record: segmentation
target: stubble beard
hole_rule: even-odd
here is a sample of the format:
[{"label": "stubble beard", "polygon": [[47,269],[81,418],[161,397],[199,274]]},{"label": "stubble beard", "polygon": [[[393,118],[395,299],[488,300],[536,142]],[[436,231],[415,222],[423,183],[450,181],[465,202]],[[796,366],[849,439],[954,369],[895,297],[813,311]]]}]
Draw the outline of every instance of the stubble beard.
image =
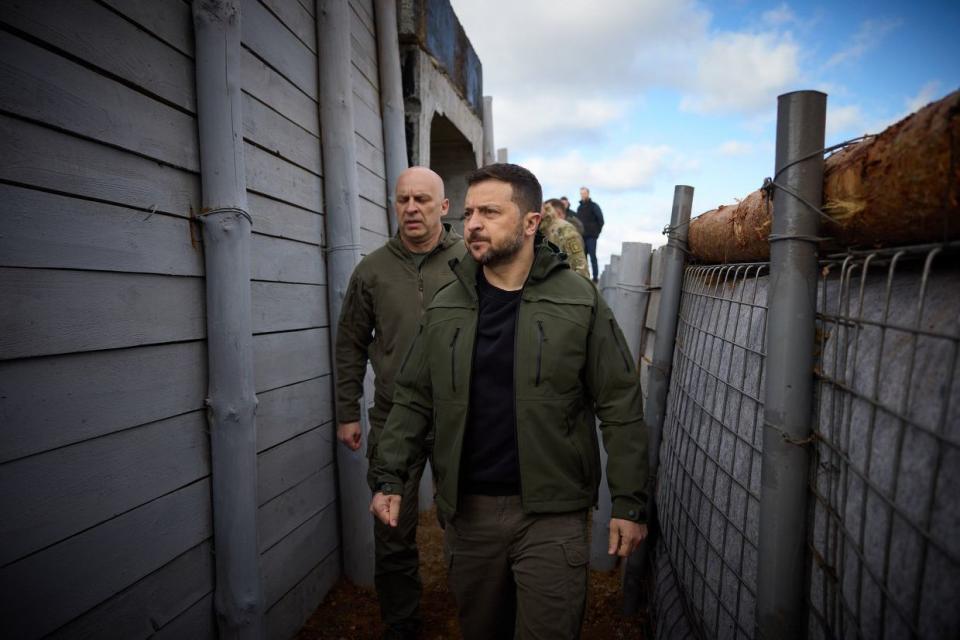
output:
[{"label": "stubble beard", "polygon": [[508,263],[517,255],[522,248],[524,243],[524,233],[523,222],[521,219],[516,228],[516,233],[503,245],[499,246],[495,246],[491,243],[490,248],[483,254],[475,258],[478,263],[484,266],[488,266],[493,267]]}]

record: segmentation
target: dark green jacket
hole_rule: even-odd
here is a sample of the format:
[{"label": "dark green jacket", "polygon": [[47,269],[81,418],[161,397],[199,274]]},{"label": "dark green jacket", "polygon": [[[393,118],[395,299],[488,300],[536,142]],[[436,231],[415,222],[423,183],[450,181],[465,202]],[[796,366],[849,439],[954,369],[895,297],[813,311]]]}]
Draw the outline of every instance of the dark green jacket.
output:
[{"label": "dark green jacket", "polygon": [[[522,503],[526,513],[562,513],[586,508],[596,503],[600,476],[598,444],[591,411],[598,415],[608,456],[607,473],[613,504],[612,517],[644,522],[646,516],[647,444],[638,376],[612,312],[589,281],[573,272],[544,242],[538,247],[533,267],[524,286],[518,314],[514,361],[515,398],[503,398],[503,402],[515,402]],[[435,429],[433,466],[438,478],[437,504],[443,518],[451,518],[457,512],[459,471],[469,402],[472,361],[477,325],[476,261],[468,258],[450,263],[458,279],[440,291],[429,305],[417,337],[398,374],[392,409],[373,457],[373,488],[397,494],[409,466],[421,450],[432,425]]]},{"label": "dark green jacket", "polygon": [[411,253],[397,236],[362,259],[352,273],[339,320],[335,355],[337,420],[342,423],[360,420],[360,401],[368,359],[372,365],[375,375],[375,405],[369,414],[375,430],[379,430],[390,411],[395,376],[401,360],[415,336],[426,306],[438,290],[455,278],[448,266],[449,260],[463,256],[465,251],[461,236],[445,224],[439,244],[424,261],[418,271]]}]

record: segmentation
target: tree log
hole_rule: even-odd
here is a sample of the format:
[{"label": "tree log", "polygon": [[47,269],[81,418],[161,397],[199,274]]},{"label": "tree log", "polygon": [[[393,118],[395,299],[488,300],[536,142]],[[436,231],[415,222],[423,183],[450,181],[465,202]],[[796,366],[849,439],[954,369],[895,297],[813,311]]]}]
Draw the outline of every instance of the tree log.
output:
[{"label": "tree log", "polygon": [[[821,243],[821,253],[852,248],[872,248],[945,241],[960,239],[960,91],[956,91],[892,125],[877,136],[850,146],[828,157],[825,162],[823,211],[832,221],[822,220],[820,235],[829,239]],[[764,261],[769,259],[768,237],[775,207],[763,191],[757,190],[736,204],[705,212],[689,224],[689,247],[694,260],[708,263]]]}]

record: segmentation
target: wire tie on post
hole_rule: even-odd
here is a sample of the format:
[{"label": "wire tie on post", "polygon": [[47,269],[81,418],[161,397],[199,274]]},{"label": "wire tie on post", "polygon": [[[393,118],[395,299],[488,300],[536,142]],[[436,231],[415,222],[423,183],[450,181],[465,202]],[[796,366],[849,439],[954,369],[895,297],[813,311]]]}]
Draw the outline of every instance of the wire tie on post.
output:
[{"label": "wire tie on post", "polygon": [[215,214],[228,213],[233,213],[238,214],[246,218],[249,223],[253,225],[252,217],[246,210],[236,207],[219,207],[221,208],[216,208],[200,213],[197,217],[202,219],[203,218],[211,216]]}]

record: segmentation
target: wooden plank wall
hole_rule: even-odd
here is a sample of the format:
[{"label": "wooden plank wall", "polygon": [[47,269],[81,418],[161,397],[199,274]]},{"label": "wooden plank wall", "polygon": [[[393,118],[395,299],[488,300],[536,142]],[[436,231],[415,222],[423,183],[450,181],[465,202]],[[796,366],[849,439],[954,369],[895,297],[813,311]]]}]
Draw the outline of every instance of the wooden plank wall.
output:
[{"label": "wooden plank wall", "polygon": [[350,0],[351,10],[351,53],[355,136],[360,198],[359,209],[362,253],[366,255],[383,244],[389,238],[389,230],[386,207],[388,186],[385,179],[382,121],[380,114],[379,78],[373,0]]},{"label": "wooden plank wall", "polygon": [[[0,514],[0,617],[12,637],[213,637],[213,571],[208,439],[203,408],[206,380],[203,260],[198,228],[190,218],[201,202],[196,131],[192,20],[186,0],[13,0],[0,4],[0,140],[0,300]],[[253,218],[252,295],[258,419],[260,534],[269,636],[291,638],[339,574],[339,535],[336,516],[329,331],[323,246],[323,174],[319,142],[315,7],[311,0],[243,0],[242,100],[249,207]],[[372,0],[351,0],[356,128],[364,253],[382,244],[388,233]]]}]

